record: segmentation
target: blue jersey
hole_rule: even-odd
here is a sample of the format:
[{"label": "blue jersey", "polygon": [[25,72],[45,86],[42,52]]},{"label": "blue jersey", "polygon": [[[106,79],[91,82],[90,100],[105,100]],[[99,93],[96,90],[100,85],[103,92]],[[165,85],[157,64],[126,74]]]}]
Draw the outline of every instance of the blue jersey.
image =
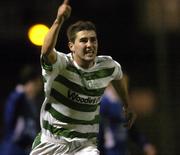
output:
[{"label": "blue jersey", "polygon": [[31,145],[34,139],[38,129],[36,120],[38,120],[37,117],[37,110],[33,102],[27,98],[24,92],[17,89],[14,90],[9,96],[5,105],[4,114],[4,136],[3,143],[1,146],[0,155],[17,155],[24,155],[28,154],[31,147]]},{"label": "blue jersey", "polygon": [[101,103],[100,112],[101,117],[99,135],[99,149],[102,155],[127,155],[128,153],[128,138],[130,138],[135,142],[142,148],[147,142],[147,140],[145,136],[137,130],[137,129],[134,124],[131,129],[128,130],[128,129],[123,126],[127,122],[123,113],[122,103],[117,99],[114,100],[106,94],[102,97]]}]

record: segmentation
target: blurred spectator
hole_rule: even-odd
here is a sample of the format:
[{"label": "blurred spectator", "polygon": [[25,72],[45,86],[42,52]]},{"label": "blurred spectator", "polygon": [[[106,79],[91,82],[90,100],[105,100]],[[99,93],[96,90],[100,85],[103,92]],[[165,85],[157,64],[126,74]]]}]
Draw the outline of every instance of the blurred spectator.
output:
[{"label": "blurred spectator", "polygon": [[[139,132],[135,124],[129,129],[125,128],[124,125],[126,122],[123,111],[122,106],[121,100],[117,97],[116,93],[112,86],[110,85],[106,90],[101,102],[101,106],[100,110],[101,118],[99,136],[99,147],[101,154],[102,155],[131,155],[131,151],[128,147],[128,141],[130,137],[134,143],[135,142],[139,147],[145,155],[156,155],[156,149],[153,144],[150,143],[147,138],[144,134]],[[127,78],[126,75],[125,78]]]},{"label": "blurred spectator", "polygon": [[131,90],[130,97],[130,102],[132,107],[136,113],[136,114],[140,116],[144,116],[150,114],[155,110],[156,100],[155,93],[154,95],[153,91],[147,88],[138,88]]},{"label": "blurred spectator", "polygon": [[35,102],[37,95],[41,92],[42,88],[42,79],[41,79],[39,71],[36,66],[28,65],[23,67],[20,73],[20,81],[12,92],[11,92],[6,101],[4,112],[4,135],[2,143],[0,146],[0,155],[28,155],[31,148],[32,143],[38,131],[38,111],[37,106]]}]

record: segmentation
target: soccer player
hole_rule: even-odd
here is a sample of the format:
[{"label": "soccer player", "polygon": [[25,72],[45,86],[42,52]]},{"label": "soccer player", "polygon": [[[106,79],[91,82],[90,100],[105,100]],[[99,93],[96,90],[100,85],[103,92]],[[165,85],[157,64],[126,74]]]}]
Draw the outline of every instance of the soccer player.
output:
[{"label": "soccer player", "polygon": [[[42,106],[40,119],[42,131],[35,140],[32,147],[31,155],[48,154],[57,154],[98,155],[99,151],[97,148],[96,141],[99,125],[99,116],[100,100],[106,87],[111,82],[123,100],[125,113],[126,112],[127,116],[134,116],[135,115],[129,115],[128,99],[128,95],[125,83],[121,80],[123,75],[120,64],[115,61],[109,56],[97,56],[98,44],[95,25],[89,21],[78,21],[70,26],[67,31],[67,35],[69,41],[68,45],[71,52],[67,54],[57,51],[55,47],[60,29],[63,23],[71,14],[71,7],[68,3],[68,0],[64,0],[63,4],[59,6],[56,18],[45,38],[41,52],[41,58],[42,72],[44,79],[44,88],[46,97]],[[128,123],[129,127],[132,123],[134,117],[131,118]]]},{"label": "soccer player", "polygon": [[43,84],[42,83],[42,78],[40,75],[40,68],[38,71],[37,66],[31,65],[25,65],[20,71],[19,75],[19,79],[18,83],[15,88],[9,95],[6,100],[5,108],[4,109],[4,136],[1,144],[0,145],[0,155],[29,155],[33,141],[39,131],[39,126],[38,122],[39,118],[38,113],[38,109],[36,97],[39,96],[42,89]]}]

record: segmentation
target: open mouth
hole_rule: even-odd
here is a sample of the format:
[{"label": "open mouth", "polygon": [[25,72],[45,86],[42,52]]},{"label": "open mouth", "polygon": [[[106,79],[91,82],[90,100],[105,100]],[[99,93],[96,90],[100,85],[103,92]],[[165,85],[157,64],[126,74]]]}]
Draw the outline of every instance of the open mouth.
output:
[{"label": "open mouth", "polygon": [[94,54],[94,51],[92,50],[86,50],[86,54]]},{"label": "open mouth", "polygon": [[94,52],[87,52],[86,55],[89,56],[93,56],[94,54]]}]

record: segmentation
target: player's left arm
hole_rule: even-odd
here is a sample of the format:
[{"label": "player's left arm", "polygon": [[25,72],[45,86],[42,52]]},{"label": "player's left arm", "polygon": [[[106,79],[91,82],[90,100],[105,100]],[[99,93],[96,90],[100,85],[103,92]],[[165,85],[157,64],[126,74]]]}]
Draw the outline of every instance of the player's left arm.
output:
[{"label": "player's left arm", "polygon": [[121,100],[122,100],[124,108],[128,108],[129,104],[128,88],[128,85],[126,80],[124,77],[119,80],[114,80],[110,83],[112,83],[112,85],[116,91]]},{"label": "player's left arm", "polygon": [[136,118],[136,115],[133,110],[132,110],[130,105],[129,102],[128,86],[127,81],[125,78],[123,78],[119,80],[114,80],[111,82],[114,88],[122,101],[124,109],[125,114],[127,118],[127,127],[130,128],[134,122]]}]

